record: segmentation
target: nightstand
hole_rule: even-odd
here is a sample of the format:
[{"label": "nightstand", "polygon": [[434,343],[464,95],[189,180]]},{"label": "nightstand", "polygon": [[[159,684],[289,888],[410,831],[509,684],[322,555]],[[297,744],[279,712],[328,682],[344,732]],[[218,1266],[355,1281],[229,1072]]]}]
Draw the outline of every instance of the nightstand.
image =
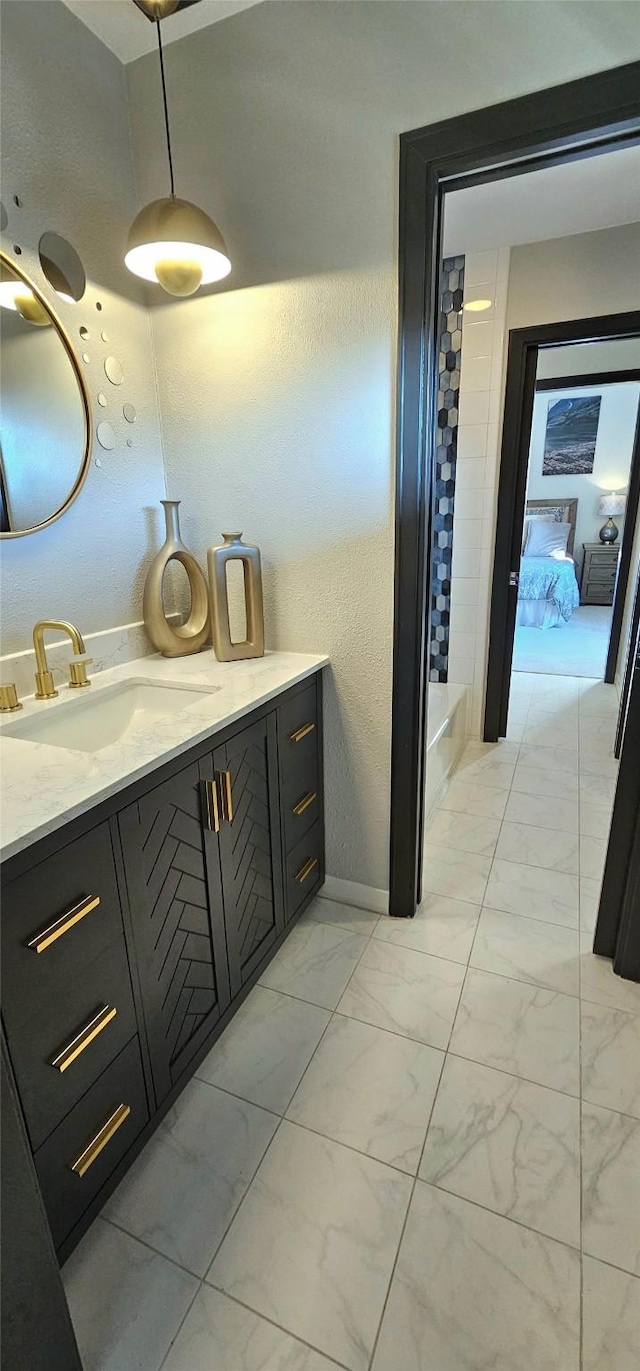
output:
[{"label": "nightstand", "polygon": [[581,604],[612,605],[614,595],[620,549],[620,544],[609,545],[598,543],[583,543],[584,557],[581,580]]}]

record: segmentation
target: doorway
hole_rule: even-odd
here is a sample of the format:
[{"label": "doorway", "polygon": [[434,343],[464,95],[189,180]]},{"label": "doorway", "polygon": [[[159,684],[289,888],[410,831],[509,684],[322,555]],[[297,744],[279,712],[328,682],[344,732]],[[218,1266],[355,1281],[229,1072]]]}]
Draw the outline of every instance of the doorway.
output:
[{"label": "doorway", "polygon": [[[433,534],[432,481],[434,473],[437,390],[437,337],[441,264],[441,230],[445,191],[496,182],[508,177],[625,147],[640,134],[640,106],[637,99],[638,65],[634,65],[468,116],[402,137],[401,167],[401,321],[396,550],[390,909],[394,916],[414,916],[421,888],[422,836],[428,678],[428,616],[431,588],[429,557]],[[535,366],[529,379],[535,386]]]},{"label": "doorway", "polygon": [[[511,683],[518,672],[615,682],[634,545],[640,485],[640,366],[617,367],[623,344],[627,361],[640,362],[640,310],[628,313],[512,331],[509,338],[491,606],[484,733],[487,742],[507,735]],[[612,358],[611,369],[589,370],[608,356]],[[563,365],[576,374],[558,374]],[[613,516],[622,524],[622,537]]]}]

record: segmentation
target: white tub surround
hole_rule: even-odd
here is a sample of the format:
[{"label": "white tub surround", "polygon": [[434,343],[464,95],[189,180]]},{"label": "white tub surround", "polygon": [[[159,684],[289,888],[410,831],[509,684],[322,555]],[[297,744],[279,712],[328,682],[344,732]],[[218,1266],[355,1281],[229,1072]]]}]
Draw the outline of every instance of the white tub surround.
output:
[{"label": "white tub surround", "polygon": [[428,696],[427,741],[424,812],[426,821],[441,797],[449,776],[454,768],[467,739],[467,687],[449,683],[430,683]]},{"label": "white tub surround", "polygon": [[[0,724],[0,763],[2,778],[0,857],[4,860],[125,787],[181,753],[187,747],[219,731],[312,674],[329,661],[326,655],[272,652],[257,660],[220,664],[211,649],[190,658],[169,660],[158,656],[145,657],[105,671],[93,680],[90,692],[61,688],[59,698],[46,702],[27,699],[20,714],[8,715]],[[154,684],[173,683],[203,690],[201,699],[156,720],[152,726],[132,732],[95,753],[11,737],[8,731],[27,724],[30,718],[42,718],[47,711],[70,711],[113,685],[133,680]]]}]

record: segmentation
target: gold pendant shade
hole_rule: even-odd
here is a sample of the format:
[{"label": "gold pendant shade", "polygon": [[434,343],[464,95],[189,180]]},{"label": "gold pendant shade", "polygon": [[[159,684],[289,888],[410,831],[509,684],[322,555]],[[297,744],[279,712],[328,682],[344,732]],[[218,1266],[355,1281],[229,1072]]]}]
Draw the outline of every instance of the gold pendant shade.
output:
[{"label": "gold pendant shade", "polygon": [[179,297],[187,297],[195,293],[201,285],[221,280],[231,272],[231,264],[223,237],[213,220],[196,205],[175,195],[173,161],[160,20],[178,7],[176,0],[134,0],[144,13],[156,23],[170,182],[170,195],[153,201],[138,213],[130,229],[125,250],[125,264],[131,272],[146,280],[160,284],[167,293]]},{"label": "gold pendant shade", "polygon": [[47,311],[26,283],[11,271],[10,267],[3,264],[0,270],[0,306],[15,311],[27,322],[38,327],[50,326],[51,320]]},{"label": "gold pendant shade", "polygon": [[202,285],[220,280],[230,272],[231,266],[224,240],[216,225],[206,213],[191,202],[174,197],[166,197],[151,202],[135,218],[127,239],[125,263],[132,272],[146,280],[159,282],[168,293],[177,296],[190,296]]}]

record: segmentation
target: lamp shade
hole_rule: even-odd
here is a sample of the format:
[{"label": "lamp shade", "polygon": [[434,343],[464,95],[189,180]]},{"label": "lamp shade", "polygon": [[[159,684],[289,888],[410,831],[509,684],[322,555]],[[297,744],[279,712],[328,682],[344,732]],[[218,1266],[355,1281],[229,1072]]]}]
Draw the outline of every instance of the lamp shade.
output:
[{"label": "lamp shade", "polygon": [[620,494],[612,493],[603,495],[598,499],[597,511],[598,515],[609,517],[609,518],[624,515],[626,504],[626,495],[623,493]]},{"label": "lamp shade", "polygon": [[39,327],[48,326],[52,323],[46,310],[27,285],[19,278],[14,276],[12,272],[3,266],[0,275],[0,306],[15,311],[27,322]]},{"label": "lamp shade", "polygon": [[179,296],[192,295],[201,286],[224,278],[231,271],[231,264],[223,237],[213,220],[193,203],[171,196],[150,202],[135,218],[128,236],[124,263],[135,274],[148,281],[159,282],[168,293]]}]

